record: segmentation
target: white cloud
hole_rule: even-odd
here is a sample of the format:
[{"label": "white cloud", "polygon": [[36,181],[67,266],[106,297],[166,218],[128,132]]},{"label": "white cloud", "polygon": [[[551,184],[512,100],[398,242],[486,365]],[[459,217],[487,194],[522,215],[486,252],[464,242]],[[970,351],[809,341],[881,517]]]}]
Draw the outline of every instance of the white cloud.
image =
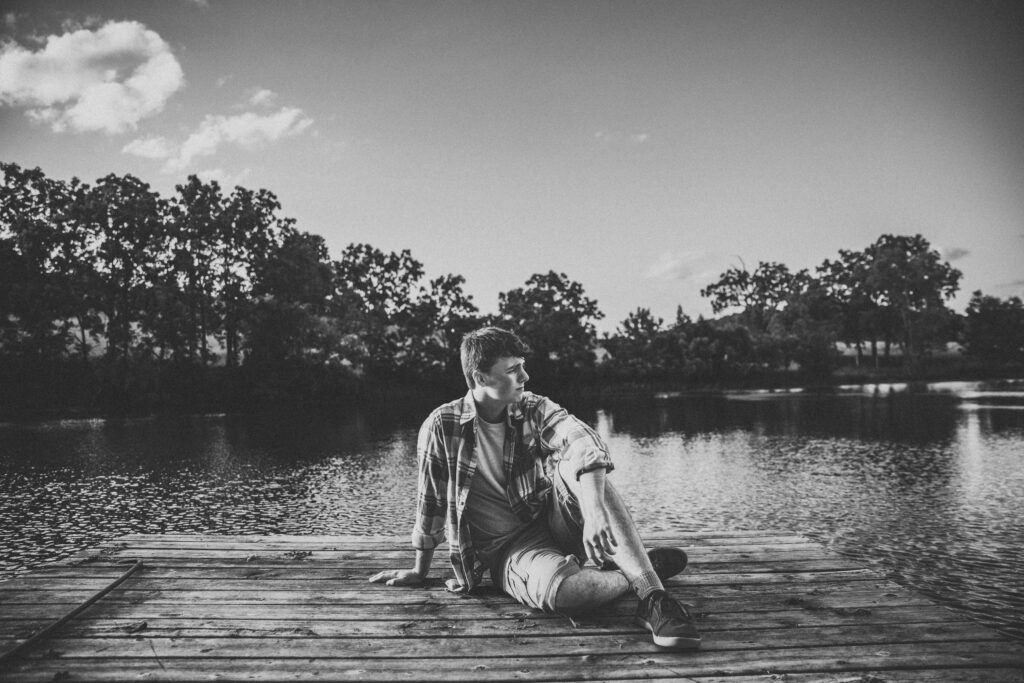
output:
[{"label": "white cloud", "polygon": [[[69,17],[62,20],[61,25],[61,30],[65,33],[69,33],[83,29],[91,30],[99,28],[105,23],[102,18],[96,15],[87,15],[84,19],[80,19]],[[42,38],[38,44],[45,44],[46,38]]]},{"label": "white cloud", "polygon": [[200,124],[196,131],[191,134],[179,145],[171,143],[160,137],[140,138],[123,147],[122,152],[148,158],[165,159],[165,171],[176,172],[186,169],[197,159],[212,156],[224,145],[232,145],[246,149],[255,149],[282,139],[301,134],[314,123],[300,108],[284,107],[275,112],[267,114],[248,112],[232,116],[208,115]]},{"label": "white cloud", "polygon": [[6,43],[0,50],[0,104],[27,107],[27,115],[35,121],[47,124],[55,131],[100,131],[118,133],[135,129],[139,121],[160,112],[169,98],[185,84],[182,69],[167,44],[157,33],[134,21],[107,22],[96,30],[82,28],[46,38],[44,46],[35,52],[13,43]]},{"label": "white cloud", "polygon": [[233,144],[246,149],[253,149],[265,144],[302,133],[313,123],[312,119],[305,116],[300,108],[282,108],[276,113],[265,115],[248,112],[233,116],[207,116],[196,131],[189,136],[181,146],[176,158],[169,160],[168,166],[172,170],[180,170],[197,158],[213,155],[222,144]]},{"label": "white cloud", "polygon": [[174,147],[163,137],[156,136],[133,140],[122,148],[122,152],[145,158],[156,159],[166,159],[174,155]]},{"label": "white cloud", "polygon": [[252,95],[252,97],[248,100],[251,105],[259,107],[273,107],[277,105],[278,98],[277,94],[272,91],[265,89],[260,89]]},{"label": "white cloud", "polygon": [[700,281],[715,277],[727,268],[726,257],[718,254],[706,252],[689,252],[677,253],[666,251],[661,253],[657,260],[643,273],[646,279],[663,282],[676,282],[696,279]]}]

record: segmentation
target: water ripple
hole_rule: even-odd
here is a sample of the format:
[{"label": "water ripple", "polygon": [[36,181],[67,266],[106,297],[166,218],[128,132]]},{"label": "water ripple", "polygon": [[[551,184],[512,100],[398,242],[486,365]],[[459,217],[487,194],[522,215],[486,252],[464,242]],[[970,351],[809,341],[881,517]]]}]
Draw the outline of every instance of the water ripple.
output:
[{"label": "water ripple", "polygon": [[[836,551],[1009,634],[1024,638],[1024,542],[1024,411],[963,409],[983,399],[990,405],[1021,407],[1024,398],[974,385],[959,393],[945,385],[932,392],[889,390],[757,394],[754,400],[707,396],[576,409],[589,416],[610,445],[617,468],[610,478],[629,501],[640,528],[682,531],[705,529],[781,529],[807,534]],[[332,419],[253,420],[216,416],[120,421],[67,421],[30,425],[0,424],[0,578],[14,576],[125,533],[333,534],[406,533],[411,524],[415,481],[416,410],[381,417],[355,413]]]}]

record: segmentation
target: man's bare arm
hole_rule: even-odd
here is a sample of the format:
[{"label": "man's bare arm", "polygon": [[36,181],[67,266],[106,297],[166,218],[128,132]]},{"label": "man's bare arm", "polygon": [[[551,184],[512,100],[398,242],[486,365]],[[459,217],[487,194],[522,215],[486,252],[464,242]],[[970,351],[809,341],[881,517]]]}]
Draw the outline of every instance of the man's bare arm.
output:
[{"label": "man's bare arm", "polygon": [[388,586],[414,586],[421,585],[428,575],[432,561],[434,549],[426,550],[416,549],[415,567],[411,570],[385,570],[371,577],[368,581],[378,583],[383,582]]},{"label": "man's bare arm", "polygon": [[581,494],[579,501],[584,524],[583,537],[585,552],[592,561],[599,566],[609,555],[613,555],[618,544],[618,540],[615,536],[605,503],[605,469],[600,468],[583,473],[579,478]]}]

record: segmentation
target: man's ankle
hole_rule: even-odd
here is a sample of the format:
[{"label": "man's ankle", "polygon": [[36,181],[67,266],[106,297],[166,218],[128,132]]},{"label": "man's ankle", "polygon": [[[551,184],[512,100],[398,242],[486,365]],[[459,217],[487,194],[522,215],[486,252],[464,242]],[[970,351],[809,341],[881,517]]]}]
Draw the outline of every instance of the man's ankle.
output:
[{"label": "man's ankle", "polygon": [[645,599],[653,593],[660,590],[663,591],[664,589],[660,581],[654,572],[645,572],[630,582],[631,587],[641,600]]}]

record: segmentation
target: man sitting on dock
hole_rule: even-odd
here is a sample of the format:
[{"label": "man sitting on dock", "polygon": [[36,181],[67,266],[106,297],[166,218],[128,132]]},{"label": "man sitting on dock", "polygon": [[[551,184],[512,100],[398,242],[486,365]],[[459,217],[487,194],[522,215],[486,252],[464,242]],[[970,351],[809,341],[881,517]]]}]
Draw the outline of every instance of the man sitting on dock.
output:
[{"label": "man sitting on dock", "polygon": [[466,593],[480,584],[485,569],[500,588],[526,606],[548,612],[580,613],[613,601],[632,589],[638,595],[637,622],[649,630],[656,645],[684,649],[698,649],[702,640],[687,609],[666,592],[662,582],[684,570],[688,558],[680,548],[645,548],[624,502],[605,476],[613,469],[606,444],[591,427],[545,397],[525,391],[528,348],[514,333],[488,326],[465,335],[461,347],[462,368],[469,388],[467,396],[436,408],[421,426],[418,441],[418,485],[416,519],[411,537],[417,558],[413,569],[382,571],[369,579],[390,586],[417,586],[427,578],[435,549],[447,534],[450,558],[455,577],[447,582],[449,590]]}]

